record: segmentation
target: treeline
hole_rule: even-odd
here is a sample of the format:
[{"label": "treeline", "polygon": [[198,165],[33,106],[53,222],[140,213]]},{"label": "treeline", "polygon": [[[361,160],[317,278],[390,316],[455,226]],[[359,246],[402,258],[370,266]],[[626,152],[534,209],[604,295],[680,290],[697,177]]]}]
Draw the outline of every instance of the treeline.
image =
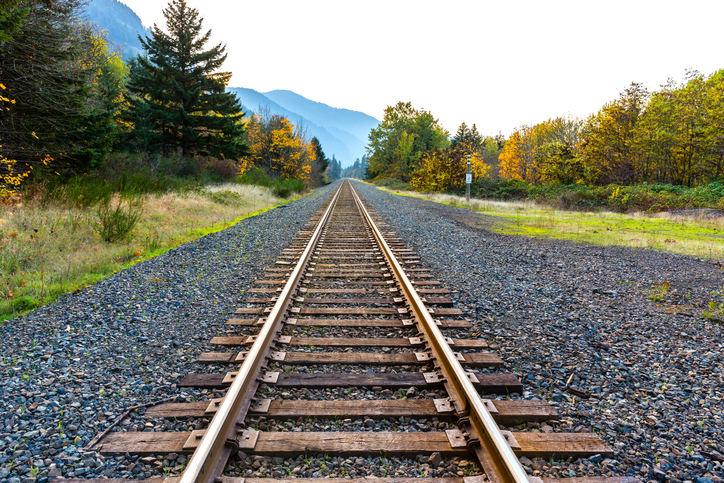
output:
[{"label": "treeline", "polygon": [[[688,71],[685,82],[678,84],[671,80],[659,90],[651,93],[639,84],[633,84],[623,91],[618,99],[607,104],[587,119],[556,118],[531,126],[521,126],[506,140],[502,135],[482,136],[475,126],[461,125],[454,136],[450,135],[429,112],[413,108],[409,102],[387,107],[382,123],[371,131],[369,138],[366,177],[380,181],[388,178],[398,180],[420,191],[458,191],[464,187],[468,156],[471,163],[473,194],[501,199],[536,198],[565,207],[607,207],[622,211],[637,209],[653,210],[692,207],[718,207],[717,196],[724,180],[724,70],[710,76]],[[696,193],[693,188],[707,186]]]},{"label": "treeline", "polygon": [[321,184],[328,162],[318,141],[309,137],[285,118],[264,114],[245,116],[238,98],[225,90],[232,74],[220,70],[226,58],[225,45],[208,46],[210,31],[204,33],[199,12],[187,6],[185,0],[172,0],[163,12],[167,23],[166,31],[154,26],[149,36],[141,40],[145,53],[126,64],[109,46],[103,34],[79,16],[82,0],[0,0],[0,196],[8,195],[29,179],[63,179],[88,173],[138,171],[141,158],[141,169],[152,174],[187,177],[203,175],[215,179],[229,179],[253,168],[263,169],[270,176],[300,179],[309,185]]},{"label": "treeline", "polygon": [[369,164],[366,156],[362,156],[362,158],[357,158],[354,163],[350,166],[342,170],[341,177],[345,177],[361,179],[366,179],[368,176],[368,168]]},{"label": "treeline", "polygon": [[474,179],[483,178],[487,175],[500,147],[499,139],[481,136],[474,124],[470,129],[464,122],[459,128],[455,136],[451,137],[429,111],[415,109],[410,103],[399,102],[396,106],[389,106],[380,125],[371,131],[367,151],[367,176],[371,179],[395,178],[408,183],[416,189],[431,191],[444,191],[464,183],[467,160],[467,154],[471,154],[471,169]]},{"label": "treeline", "polygon": [[500,155],[501,177],[526,181],[538,185],[544,184],[631,185],[647,182],[688,186],[693,187],[721,180],[724,175],[724,70],[707,77],[696,72],[688,72],[685,83],[679,84],[671,80],[658,91],[650,93],[640,84],[633,84],[621,93],[619,99],[604,105],[601,110],[584,121],[573,119],[556,118],[531,126],[524,126],[515,131],[507,141]]}]

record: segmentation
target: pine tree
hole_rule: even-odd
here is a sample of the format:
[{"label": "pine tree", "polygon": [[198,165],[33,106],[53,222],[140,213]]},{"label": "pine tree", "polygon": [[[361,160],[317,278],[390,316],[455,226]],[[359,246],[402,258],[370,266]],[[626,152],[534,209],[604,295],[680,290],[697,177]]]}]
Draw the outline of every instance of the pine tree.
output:
[{"label": "pine tree", "polygon": [[92,141],[85,131],[89,103],[92,99],[92,86],[98,66],[88,55],[93,32],[77,15],[81,0],[66,0],[50,6],[43,2],[23,0],[15,3],[15,12],[27,11],[22,23],[17,25],[12,35],[12,41],[0,42],[0,80],[16,102],[0,112],[0,132],[2,136],[2,155],[28,166],[45,167],[49,158],[53,161],[52,171],[86,169],[93,154]]},{"label": "pine tree", "polygon": [[317,161],[319,171],[323,173],[327,168],[329,163],[329,159],[326,156],[317,137],[313,137],[310,142],[315,153],[316,163]]},{"label": "pine tree", "polygon": [[[209,155],[224,158],[237,158],[247,153],[248,149],[243,140],[244,129],[241,105],[234,94],[226,92],[225,88],[231,76],[229,72],[216,72],[226,59],[225,46],[220,44],[207,50],[203,50],[210,37],[210,30],[201,36],[202,21],[197,10],[188,7],[185,0],[172,0],[164,11],[168,35],[154,24],[150,37],[140,39],[147,56],[137,58],[137,65],[132,69],[128,86],[130,93],[128,119],[141,118],[145,122],[135,123],[133,136],[153,143],[150,147],[158,149],[167,155],[178,151],[183,156],[197,155]],[[155,134],[150,136],[147,131],[149,124]]]},{"label": "pine tree", "polygon": [[0,0],[0,42],[5,42],[12,41],[12,34],[19,30],[26,17],[30,10],[28,7],[22,8],[18,0]]}]

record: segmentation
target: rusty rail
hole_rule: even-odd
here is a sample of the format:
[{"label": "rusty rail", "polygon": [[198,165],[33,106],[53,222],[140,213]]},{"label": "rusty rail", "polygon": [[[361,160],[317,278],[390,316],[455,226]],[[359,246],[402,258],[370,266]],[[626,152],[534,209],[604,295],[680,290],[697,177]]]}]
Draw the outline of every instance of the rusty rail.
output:
[{"label": "rusty rail", "polygon": [[402,290],[410,303],[410,307],[422,331],[426,336],[443,376],[446,380],[458,412],[465,418],[461,422],[467,422],[468,443],[475,452],[489,480],[494,483],[528,483],[528,476],[468,377],[465,371],[453,353],[440,330],[437,326],[376,225],[354,189],[352,193],[363,216],[369,225]]},{"label": "rusty rail", "polygon": [[250,349],[235,379],[227,393],[181,477],[180,483],[213,482],[221,475],[230,454],[231,449],[239,446],[237,442],[250,401],[250,389],[255,383],[260,369],[281,326],[281,322],[291,302],[291,298],[306,268],[314,248],[341,192],[341,184],[320,220],[274,306],[256,340]]}]

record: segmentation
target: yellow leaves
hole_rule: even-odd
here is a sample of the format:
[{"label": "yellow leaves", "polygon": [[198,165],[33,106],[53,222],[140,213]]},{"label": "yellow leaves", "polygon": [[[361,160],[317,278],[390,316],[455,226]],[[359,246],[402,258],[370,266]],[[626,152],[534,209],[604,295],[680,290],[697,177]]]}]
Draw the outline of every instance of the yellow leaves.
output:
[{"label": "yellow leaves", "polygon": [[271,173],[291,179],[301,179],[306,182],[310,180],[311,168],[311,163],[314,158],[314,153],[311,143],[307,143],[304,138],[295,132],[295,126],[287,119],[278,115],[272,115],[262,120],[254,114],[247,123],[248,140],[251,153],[250,159],[251,163],[244,170],[254,167],[260,167]]},{"label": "yellow leaves", "polygon": [[[411,186],[419,190],[441,192],[456,186],[462,186],[465,182],[465,176],[467,169],[467,152],[462,149],[448,150],[442,150],[438,149],[424,154],[410,181]],[[477,152],[471,155],[471,170],[475,178],[484,177],[490,168]]]}]

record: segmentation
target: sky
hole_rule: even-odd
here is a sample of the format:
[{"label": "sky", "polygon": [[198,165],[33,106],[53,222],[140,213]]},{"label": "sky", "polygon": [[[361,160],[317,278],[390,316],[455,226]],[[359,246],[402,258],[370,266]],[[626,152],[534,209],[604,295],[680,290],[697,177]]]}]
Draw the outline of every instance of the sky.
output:
[{"label": "sky", "polygon": [[[681,82],[689,68],[708,75],[724,67],[721,20],[724,16],[724,0],[606,0],[547,0],[523,1],[449,0],[445,1],[371,0],[353,2],[348,0],[187,0],[188,5],[199,10],[204,29],[212,29],[212,43],[226,43],[228,58],[222,69],[234,73],[229,86],[250,88],[262,92],[285,89],[330,106],[360,111],[382,120],[385,108],[402,100],[432,113],[452,135],[461,123],[476,124],[482,135],[509,134],[522,124],[530,125],[560,116],[586,117],[617,97],[633,81],[655,91],[670,78]],[[135,11],[145,25],[166,26],[162,11],[168,0],[121,0]]]}]

